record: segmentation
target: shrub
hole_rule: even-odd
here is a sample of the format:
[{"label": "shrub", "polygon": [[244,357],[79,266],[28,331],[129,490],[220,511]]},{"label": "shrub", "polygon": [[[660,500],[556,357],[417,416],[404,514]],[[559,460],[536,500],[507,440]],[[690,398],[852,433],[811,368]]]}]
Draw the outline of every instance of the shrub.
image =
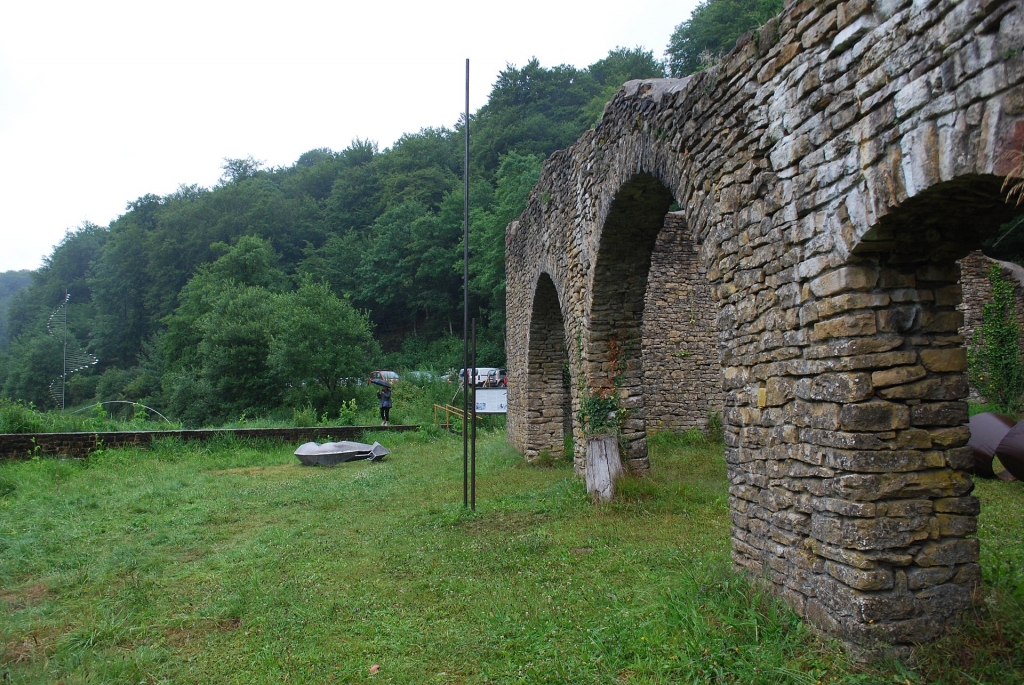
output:
[{"label": "shrub", "polygon": [[347,426],[351,425],[355,425],[355,421],[357,412],[357,407],[356,400],[353,398],[347,402],[343,401],[338,413],[338,424]]},{"label": "shrub", "polygon": [[722,411],[709,411],[705,434],[710,441],[717,442],[723,441],[724,437],[724,428],[722,415]]},{"label": "shrub", "polygon": [[27,405],[0,397],[0,433],[30,433],[43,432],[44,428],[43,418],[34,408],[31,404]]},{"label": "shrub", "polygon": [[307,403],[305,406],[293,408],[293,418],[292,425],[295,427],[311,427],[316,426],[318,422],[318,418],[316,410],[311,403]]}]

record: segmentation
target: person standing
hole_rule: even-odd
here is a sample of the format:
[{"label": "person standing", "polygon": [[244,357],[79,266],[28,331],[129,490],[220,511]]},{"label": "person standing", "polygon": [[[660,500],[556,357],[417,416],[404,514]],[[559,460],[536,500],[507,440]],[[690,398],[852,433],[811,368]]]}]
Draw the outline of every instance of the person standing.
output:
[{"label": "person standing", "polygon": [[386,385],[377,393],[380,403],[380,414],[382,421],[382,426],[389,426],[389,414],[392,403],[391,386]]}]

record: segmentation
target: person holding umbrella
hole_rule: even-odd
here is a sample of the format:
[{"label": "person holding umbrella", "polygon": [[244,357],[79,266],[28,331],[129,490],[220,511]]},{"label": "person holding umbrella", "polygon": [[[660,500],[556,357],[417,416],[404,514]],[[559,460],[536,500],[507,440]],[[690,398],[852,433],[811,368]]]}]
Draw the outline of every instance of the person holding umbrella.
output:
[{"label": "person holding umbrella", "polygon": [[382,426],[389,426],[389,414],[392,403],[392,390],[391,385],[382,380],[374,379],[370,381],[382,387],[377,393],[380,404],[380,414],[382,421]]}]

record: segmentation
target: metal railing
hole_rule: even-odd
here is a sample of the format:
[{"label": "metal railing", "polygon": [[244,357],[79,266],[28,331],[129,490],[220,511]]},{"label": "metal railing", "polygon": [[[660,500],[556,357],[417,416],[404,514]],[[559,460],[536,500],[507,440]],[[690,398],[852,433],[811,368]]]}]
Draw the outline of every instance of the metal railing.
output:
[{"label": "metal railing", "polygon": [[[454,432],[461,432],[461,427],[457,426],[454,420],[464,421],[464,414],[463,409],[448,404],[444,405],[434,404],[434,424],[439,427]],[[477,416],[477,422],[482,420],[482,416]]]}]

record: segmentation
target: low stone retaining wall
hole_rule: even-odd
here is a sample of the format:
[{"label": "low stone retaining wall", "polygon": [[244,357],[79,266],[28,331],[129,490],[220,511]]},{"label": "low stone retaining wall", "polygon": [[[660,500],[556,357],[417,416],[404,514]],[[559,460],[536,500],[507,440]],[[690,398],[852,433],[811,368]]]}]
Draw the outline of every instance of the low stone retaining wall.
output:
[{"label": "low stone retaining wall", "polygon": [[94,432],[0,434],[0,461],[28,459],[34,456],[51,457],[84,458],[97,449],[137,446],[147,446],[156,439],[175,438],[185,441],[207,440],[219,436],[232,436],[239,438],[277,440],[299,444],[312,441],[356,440],[366,431],[404,432],[418,429],[417,425],[397,425],[387,427],[365,426],[336,426],[297,428],[207,429],[185,430]]}]

